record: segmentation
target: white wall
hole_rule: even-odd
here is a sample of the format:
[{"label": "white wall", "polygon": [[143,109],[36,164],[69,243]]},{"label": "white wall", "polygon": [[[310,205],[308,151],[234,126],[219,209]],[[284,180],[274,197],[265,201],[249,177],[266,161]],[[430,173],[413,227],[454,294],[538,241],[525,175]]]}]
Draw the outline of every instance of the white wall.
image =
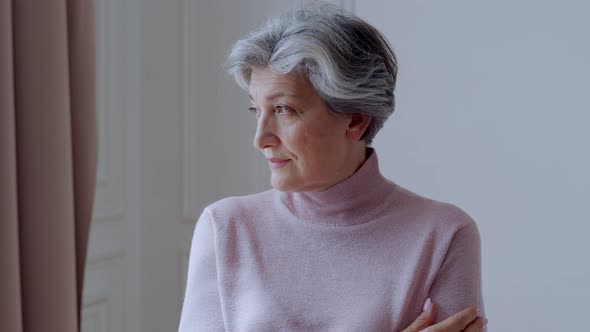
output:
[{"label": "white wall", "polygon": [[383,30],[393,45],[399,60],[399,75],[396,111],[376,140],[385,174],[399,183],[427,196],[456,203],[472,215],[478,223],[482,237],[484,294],[490,329],[494,331],[566,331],[586,329],[586,311],[590,294],[590,266],[588,262],[590,223],[588,208],[590,201],[590,130],[590,103],[588,99],[590,72],[590,3],[583,1],[496,0],[492,1],[365,1],[356,2],[357,13]]}]

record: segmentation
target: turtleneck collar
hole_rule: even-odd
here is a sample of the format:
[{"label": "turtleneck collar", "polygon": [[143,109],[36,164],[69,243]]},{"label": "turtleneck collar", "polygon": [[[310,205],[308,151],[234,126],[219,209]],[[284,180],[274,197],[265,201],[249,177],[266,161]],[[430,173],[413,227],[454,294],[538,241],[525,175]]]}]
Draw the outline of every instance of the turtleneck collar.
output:
[{"label": "turtleneck collar", "polygon": [[390,200],[396,186],[393,182],[383,177],[379,169],[377,154],[373,148],[367,148],[370,155],[360,168],[350,177],[322,191],[316,192],[279,192],[280,198],[292,214],[303,221],[316,224],[324,224],[338,226],[349,226],[364,223],[382,210]]}]

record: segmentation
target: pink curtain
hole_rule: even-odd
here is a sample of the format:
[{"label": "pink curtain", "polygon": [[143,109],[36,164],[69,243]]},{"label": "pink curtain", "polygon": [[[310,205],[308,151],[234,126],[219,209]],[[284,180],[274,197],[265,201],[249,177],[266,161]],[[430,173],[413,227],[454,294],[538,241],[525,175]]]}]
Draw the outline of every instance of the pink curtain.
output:
[{"label": "pink curtain", "polygon": [[95,59],[94,8],[92,0],[0,0],[0,331],[15,332],[71,332],[80,330],[80,313],[87,246],[96,178],[97,138],[95,100]]}]

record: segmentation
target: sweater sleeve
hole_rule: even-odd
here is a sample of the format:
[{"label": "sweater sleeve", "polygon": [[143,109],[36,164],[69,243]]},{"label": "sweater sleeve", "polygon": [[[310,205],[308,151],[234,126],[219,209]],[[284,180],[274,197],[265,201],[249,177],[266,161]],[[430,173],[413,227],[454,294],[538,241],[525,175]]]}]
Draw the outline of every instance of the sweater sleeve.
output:
[{"label": "sweater sleeve", "polygon": [[[482,312],[483,317],[486,317],[484,308],[481,283],[481,244],[480,235],[476,224],[465,212],[458,215],[467,218],[467,224],[458,229],[453,237],[449,246],[443,262],[434,280],[428,295],[437,306],[437,314],[436,323],[442,321],[460,311],[472,306],[479,308]],[[484,326],[483,332],[488,331]]]},{"label": "sweater sleeve", "polygon": [[215,249],[215,230],[211,214],[207,208],[203,212],[196,224],[192,240],[188,270],[186,289],[180,322],[179,332],[208,331],[224,331],[224,326],[222,316],[218,286]]}]

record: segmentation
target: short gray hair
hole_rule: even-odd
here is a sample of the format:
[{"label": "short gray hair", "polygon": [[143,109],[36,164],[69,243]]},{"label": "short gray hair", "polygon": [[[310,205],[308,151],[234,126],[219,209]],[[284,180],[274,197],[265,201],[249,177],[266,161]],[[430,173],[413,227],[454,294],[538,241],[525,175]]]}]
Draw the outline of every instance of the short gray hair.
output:
[{"label": "short gray hair", "polygon": [[328,4],[315,4],[296,11],[271,18],[262,26],[234,44],[228,56],[226,67],[228,71],[242,88],[248,89],[253,68],[268,68],[272,71],[283,75],[295,70],[305,75],[318,93],[336,114],[359,113],[368,114],[372,121],[362,137],[368,145],[394,110],[395,101],[394,94],[397,71],[397,61],[391,47],[383,34],[366,22],[352,14]]}]

